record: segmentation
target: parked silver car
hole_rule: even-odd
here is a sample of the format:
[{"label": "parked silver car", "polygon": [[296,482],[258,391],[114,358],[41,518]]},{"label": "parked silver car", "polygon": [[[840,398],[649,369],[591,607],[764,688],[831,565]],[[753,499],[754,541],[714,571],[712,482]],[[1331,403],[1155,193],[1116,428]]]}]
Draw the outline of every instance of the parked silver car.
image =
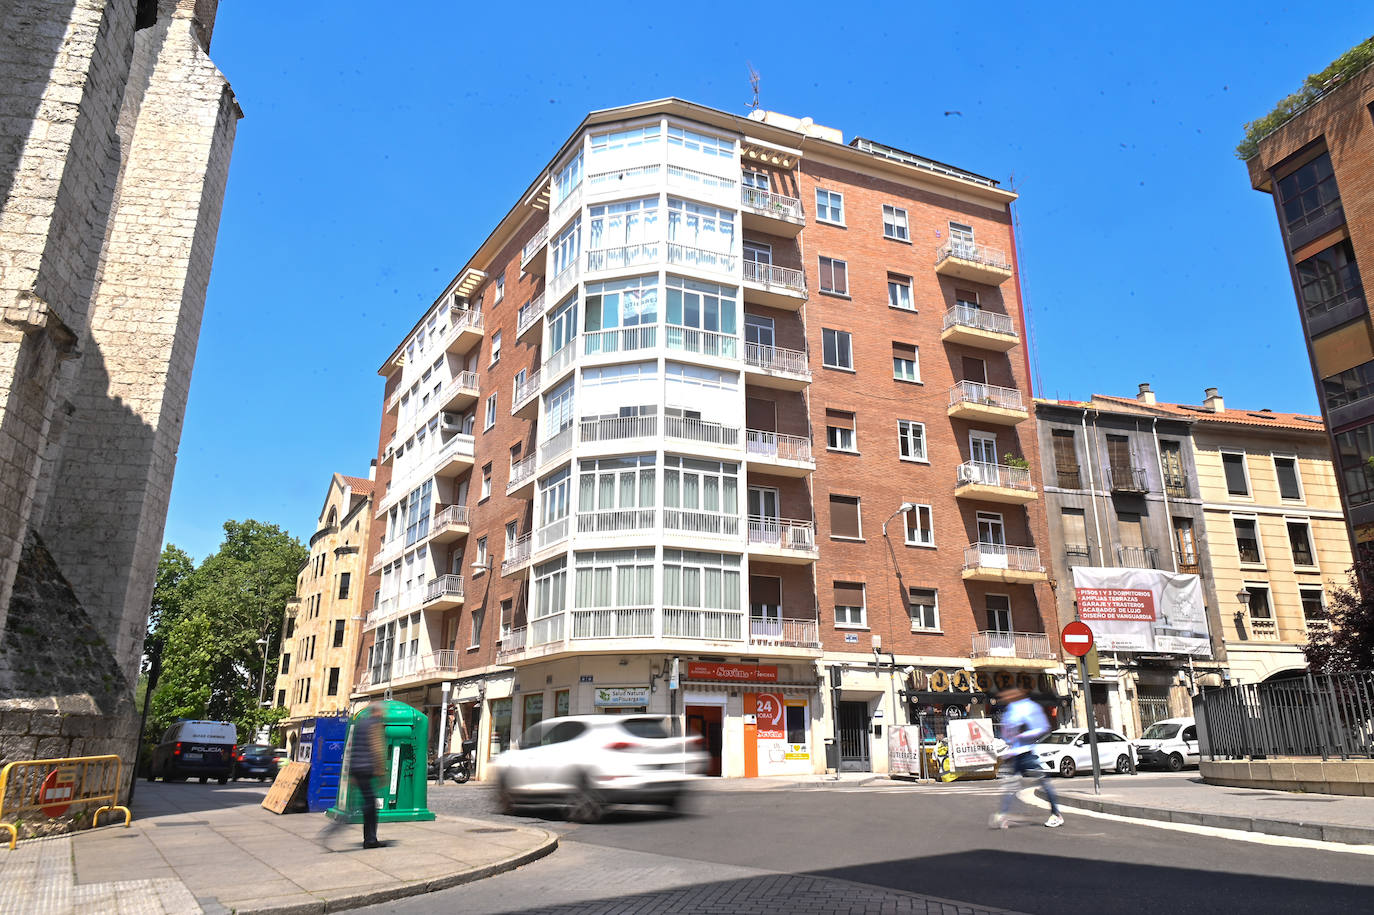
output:
[{"label": "parked silver car", "polygon": [[597,822],[609,804],[657,804],[676,809],[691,781],[706,770],[708,755],[700,749],[700,738],[674,736],[675,719],[654,715],[595,715],[552,718],[533,725],[524,732],[516,747],[500,755],[493,763],[500,809],[506,813],[523,804],[555,804],[565,807],[569,817],[579,822]]}]

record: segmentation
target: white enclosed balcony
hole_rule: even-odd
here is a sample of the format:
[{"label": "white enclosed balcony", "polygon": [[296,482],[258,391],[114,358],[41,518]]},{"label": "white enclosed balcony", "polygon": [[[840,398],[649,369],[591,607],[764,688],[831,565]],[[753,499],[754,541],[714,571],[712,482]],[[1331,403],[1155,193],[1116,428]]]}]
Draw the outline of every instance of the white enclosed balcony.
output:
[{"label": "white enclosed balcony", "polygon": [[980,631],[973,634],[969,655],[975,667],[1016,667],[1040,669],[1056,665],[1058,662],[1050,636],[1044,633],[1001,631]]},{"label": "white enclosed balcony", "polygon": [[784,647],[813,649],[818,652],[821,648],[818,621],[813,619],[802,619],[751,617],[749,622],[750,632],[749,641],[751,645],[766,646],[772,648]]},{"label": "white enclosed balcony", "polygon": [[581,274],[580,258],[575,258],[555,275],[547,281],[545,292],[547,300],[555,303],[562,299],[564,295],[576,285]]},{"label": "white enclosed balcony", "polygon": [[507,663],[523,655],[526,651],[528,639],[528,631],[526,627],[520,627],[507,633],[500,638],[500,646],[496,655],[496,662],[500,664]]},{"label": "white enclosed balcony", "polygon": [[561,381],[572,369],[574,364],[576,351],[576,340],[566,344],[556,352],[550,355],[543,363],[539,370],[540,391],[546,390]]},{"label": "white enclosed balcony", "polygon": [[745,637],[746,614],[739,611],[668,607],[663,610],[662,624],[664,637],[721,642],[741,642]]},{"label": "white enclosed balcony", "polygon": [[[582,451],[589,453],[620,453],[654,449],[659,431],[659,417],[655,415],[613,416],[581,419],[577,426]],[[541,447],[541,452],[547,451],[546,447]]]},{"label": "white enclosed balcony", "polygon": [[963,579],[1008,584],[1031,584],[1048,580],[1048,576],[1039,556],[1038,549],[1032,547],[1010,546],[1004,544],[979,542],[972,544],[964,551]]},{"label": "white enclosed balcony", "polygon": [[1000,249],[971,242],[951,240],[937,251],[936,272],[941,275],[989,285],[999,285],[1012,276],[1012,266],[1004,251]]},{"label": "white enclosed balcony", "polygon": [[684,352],[715,358],[733,360],[739,358],[739,339],[736,335],[724,334],[676,325],[667,325],[665,329],[666,344],[669,351]]},{"label": "white enclosed balcony", "polygon": [[982,462],[970,461],[960,465],[956,470],[955,497],[1006,504],[1024,504],[1038,499],[1038,494],[1032,481],[1029,468]]},{"label": "white enclosed balcony", "polygon": [[404,537],[400,537],[389,543],[383,544],[373,556],[369,564],[368,570],[369,574],[377,574],[384,566],[397,559],[404,553],[405,547]]},{"label": "white enclosed balcony", "polygon": [[657,325],[642,325],[616,328],[607,330],[585,332],[582,338],[583,353],[588,356],[614,355],[655,348],[659,338]]},{"label": "white enclosed balcony", "polygon": [[539,457],[536,451],[511,464],[506,489],[506,494],[511,497],[520,498],[531,498],[537,473]]},{"label": "white enclosed balcony", "polygon": [[538,406],[538,397],[541,387],[541,372],[538,368],[522,375],[518,373],[513,382],[511,414],[515,416],[527,419],[532,419],[537,416]]},{"label": "white enclosed balcony", "polygon": [[546,268],[546,256],[549,231],[549,225],[546,220],[522,249],[521,266],[522,271],[532,274],[543,275]]},{"label": "white enclosed balcony", "polygon": [[517,340],[522,339],[528,331],[540,327],[544,314],[546,301],[545,294],[541,291],[538,295],[519,308],[517,318]]},{"label": "white enclosed balcony", "polygon": [[771,235],[793,238],[804,228],[805,220],[800,199],[795,198],[752,187],[742,187],[740,193],[740,204],[743,227],[747,230],[760,232]]},{"label": "white enclosed balcony", "polygon": [[738,177],[725,176],[677,164],[668,164],[667,169],[667,185],[673,190],[699,201],[712,203],[731,209],[736,207],[739,200],[738,191],[739,181]]},{"label": "white enclosed balcony", "polygon": [[751,557],[774,562],[804,564],[814,562],[819,558],[819,550],[816,542],[814,521],[752,516],[748,520],[748,547]]},{"label": "white enclosed balcony", "polygon": [[746,457],[752,470],[780,476],[802,477],[815,471],[815,462],[810,439],[806,437],[789,435],[769,431],[746,429]]},{"label": "white enclosed balcony", "polygon": [[576,516],[577,522],[577,532],[579,536],[621,536],[634,532],[655,530],[657,522],[657,511],[653,508],[628,509],[593,511],[579,511]]},{"label": "white enclosed balcony", "polygon": [[533,539],[532,532],[527,532],[509,545],[501,564],[501,576],[509,576],[519,574],[528,568],[533,552]]},{"label": "white enclosed balcony", "polygon": [[667,438],[715,446],[726,449],[737,449],[740,444],[740,427],[702,420],[695,418],[667,415],[664,419],[664,433]]},{"label": "white enclosed balcony", "polygon": [[966,304],[955,304],[945,313],[941,338],[945,342],[1004,352],[1014,348],[1020,341],[1013,319],[1008,315],[988,311]]},{"label": "white enclosed balcony", "polygon": [[652,639],[655,635],[655,612],[653,608],[606,608],[602,609],[575,609],[570,611],[570,639],[575,641],[593,639]]},{"label": "white enclosed balcony", "polygon": [[662,242],[654,241],[613,247],[588,250],[585,255],[585,268],[587,274],[628,269],[649,264],[656,264],[662,255]]},{"label": "white enclosed balcony", "polygon": [[539,467],[543,468],[565,459],[571,450],[576,429],[576,425],[569,425],[540,442],[537,451]]},{"label": "white enclosed balcony", "polygon": [[960,381],[950,389],[948,415],[953,418],[1003,425],[1014,425],[1027,419],[1028,413],[1020,390],[980,382]]},{"label": "white enclosed balcony", "polygon": [[628,193],[655,188],[661,180],[662,165],[658,163],[643,164],[617,169],[603,170],[588,174],[586,179],[588,197],[599,199],[624,197]]},{"label": "white enclosed balcony", "polygon": [[807,353],[803,351],[750,343],[745,343],[746,382],[779,390],[800,391],[810,384],[812,379]]},{"label": "white enclosed balcony", "polygon": [[807,299],[807,289],[805,275],[802,270],[747,260],[743,263],[744,302],[791,311],[798,311]]},{"label": "white enclosed balcony", "polygon": [[667,260],[669,264],[694,270],[718,274],[733,274],[739,261],[738,255],[726,252],[669,242],[667,246]]}]

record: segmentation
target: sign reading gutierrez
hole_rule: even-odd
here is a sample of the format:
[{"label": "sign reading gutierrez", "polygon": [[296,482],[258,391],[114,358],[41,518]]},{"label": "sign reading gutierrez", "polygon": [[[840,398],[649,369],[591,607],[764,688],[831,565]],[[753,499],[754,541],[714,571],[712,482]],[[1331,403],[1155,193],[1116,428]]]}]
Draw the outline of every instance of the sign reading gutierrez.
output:
[{"label": "sign reading gutierrez", "polygon": [[1075,567],[1073,571],[1076,601],[1080,620],[1090,623],[1098,649],[1105,651],[1183,654],[1200,657],[1210,657],[1210,641],[1199,577],[1193,574],[1179,574],[1148,569]]}]

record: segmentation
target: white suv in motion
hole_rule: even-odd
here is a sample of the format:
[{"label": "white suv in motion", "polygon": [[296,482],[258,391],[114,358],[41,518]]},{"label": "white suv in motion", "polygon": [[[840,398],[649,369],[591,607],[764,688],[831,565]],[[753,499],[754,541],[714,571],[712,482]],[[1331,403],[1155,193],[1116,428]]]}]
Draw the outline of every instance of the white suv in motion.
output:
[{"label": "white suv in motion", "polygon": [[656,715],[595,715],[552,718],[533,725],[522,734],[517,747],[500,755],[494,762],[499,807],[507,813],[520,804],[557,804],[566,807],[569,817],[579,822],[597,822],[608,804],[637,803],[677,807],[691,780],[705,771],[708,757],[700,748],[700,738],[673,736],[675,719]]}]

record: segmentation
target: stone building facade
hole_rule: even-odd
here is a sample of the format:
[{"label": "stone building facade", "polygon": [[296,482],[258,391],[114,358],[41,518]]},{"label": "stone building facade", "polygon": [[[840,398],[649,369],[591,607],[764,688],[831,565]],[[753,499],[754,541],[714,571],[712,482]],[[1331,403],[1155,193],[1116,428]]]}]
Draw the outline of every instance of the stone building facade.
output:
[{"label": "stone building facade", "polygon": [[[137,725],[132,700],[235,131],[241,113],[226,80],[207,55],[216,12],[216,0],[20,0],[0,8],[0,297],[0,706],[0,760],[111,751],[131,760]],[[76,643],[102,659],[90,676],[73,675],[66,662],[40,663]],[[37,738],[32,726],[38,715],[58,715],[61,740]]]}]

